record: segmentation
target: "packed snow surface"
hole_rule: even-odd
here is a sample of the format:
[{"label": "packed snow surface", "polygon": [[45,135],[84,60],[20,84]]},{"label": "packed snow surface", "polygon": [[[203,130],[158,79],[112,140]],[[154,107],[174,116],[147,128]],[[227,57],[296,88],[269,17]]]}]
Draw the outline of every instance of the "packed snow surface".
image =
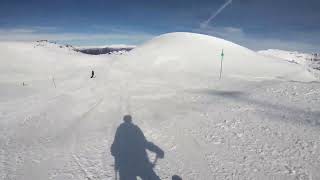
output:
[{"label": "packed snow surface", "polygon": [[[187,180],[236,179],[320,179],[320,83],[300,65],[261,55],[248,49],[224,40],[208,36],[189,33],[170,33],[158,37],[136,48],[128,54],[121,56],[91,56],[53,45],[39,46],[35,43],[0,42],[1,65],[0,71],[0,179],[16,180],[57,179],[55,180],[115,179],[114,160],[110,153],[110,149],[116,130],[125,114],[132,114],[133,123],[140,127],[147,139],[161,148],[165,154],[163,159],[159,159],[155,165],[154,170],[161,179],[170,179],[172,175],[176,174]],[[219,80],[221,54],[222,48],[224,52],[222,79]],[[96,78],[90,79],[91,70],[95,71]],[[156,157],[150,153],[151,162]]]}]

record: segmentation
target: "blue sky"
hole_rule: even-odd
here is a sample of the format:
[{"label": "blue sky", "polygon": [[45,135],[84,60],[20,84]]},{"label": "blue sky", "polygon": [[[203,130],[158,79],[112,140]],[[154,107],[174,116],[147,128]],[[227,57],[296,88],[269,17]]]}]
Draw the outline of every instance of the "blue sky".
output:
[{"label": "blue sky", "polygon": [[320,52],[320,0],[235,0],[210,22],[205,27],[200,26],[224,4],[227,0],[27,0],[0,0],[0,41],[18,40],[25,41],[31,41],[41,39],[47,39],[75,45],[133,44],[140,44],[158,35],[169,32],[182,31],[201,33],[223,38],[255,50],[273,48],[311,52]]}]

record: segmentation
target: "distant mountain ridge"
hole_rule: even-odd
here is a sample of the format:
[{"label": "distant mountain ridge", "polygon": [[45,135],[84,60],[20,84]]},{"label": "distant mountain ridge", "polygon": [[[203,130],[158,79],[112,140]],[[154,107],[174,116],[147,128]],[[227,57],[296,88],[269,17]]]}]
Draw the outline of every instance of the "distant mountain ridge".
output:
[{"label": "distant mountain ridge", "polygon": [[70,50],[83,53],[85,54],[94,55],[106,54],[121,55],[126,53],[130,51],[136,47],[137,46],[129,45],[121,45],[123,44],[117,45],[112,45],[100,46],[76,47],[68,44],[62,45],[64,44],[58,44],[58,43],[46,40],[40,40],[36,41],[35,47],[48,47],[55,46],[59,48],[69,49]]},{"label": "distant mountain ridge", "polygon": [[111,46],[107,47],[103,47],[99,48],[100,47],[88,48],[75,48],[75,51],[81,52],[87,54],[93,55],[108,54],[115,54],[119,55],[124,54],[130,51],[135,48],[132,46],[128,46],[124,47],[118,46]]},{"label": "distant mountain ridge", "polygon": [[302,53],[295,51],[288,51],[276,49],[270,49],[266,50],[262,50],[257,52],[260,54],[266,56],[282,59],[290,62],[300,64],[305,66],[308,70],[308,71],[312,72],[315,76],[320,77],[320,53],[316,53],[310,54],[306,53]]},{"label": "distant mountain ridge", "polygon": [[267,49],[269,50],[264,50],[258,51],[258,53],[267,56],[269,56],[286,60],[290,62],[292,62],[300,64],[305,64],[307,60],[313,59],[311,54],[296,52],[298,51],[288,51],[276,49]]}]

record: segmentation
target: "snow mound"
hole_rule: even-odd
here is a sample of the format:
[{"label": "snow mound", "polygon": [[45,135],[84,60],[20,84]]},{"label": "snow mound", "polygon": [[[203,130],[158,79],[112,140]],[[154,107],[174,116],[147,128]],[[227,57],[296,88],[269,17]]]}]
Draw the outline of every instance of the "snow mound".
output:
[{"label": "snow mound", "polygon": [[224,49],[223,72],[223,76],[251,79],[270,79],[279,78],[293,80],[314,80],[314,78],[302,67],[298,65],[279,60],[275,58],[267,57],[261,55],[253,51],[228,41],[210,36],[192,33],[179,32],[162,35],[153,39],[146,43],[134,49],[126,58],[138,69],[145,72],[149,71],[151,75],[154,74],[158,76],[166,74],[170,77],[175,76],[201,75],[218,77],[220,72],[221,52]]}]

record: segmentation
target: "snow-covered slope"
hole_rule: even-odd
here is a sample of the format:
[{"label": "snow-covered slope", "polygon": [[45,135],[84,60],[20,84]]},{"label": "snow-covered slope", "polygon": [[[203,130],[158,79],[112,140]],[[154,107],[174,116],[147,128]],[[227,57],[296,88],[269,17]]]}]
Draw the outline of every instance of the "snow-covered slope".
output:
[{"label": "snow-covered slope", "polygon": [[289,62],[299,64],[301,65],[315,77],[318,77],[316,78],[320,79],[320,61],[318,58],[311,54],[296,52],[295,50],[294,52],[281,50],[271,49],[267,50],[258,51],[258,53],[265,56],[274,58],[278,58],[282,60],[285,60]]},{"label": "snow-covered slope", "polygon": [[258,53],[263,55],[272,57],[276,58],[280,58],[288,61],[291,62],[300,64],[305,65],[307,61],[311,59],[312,57],[312,55],[311,54],[296,52],[297,51],[293,51],[295,52],[282,50],[274,49],[267,49],[269,50],[264,50],[258,51]]},{"label": "snow-covered slope", "polygon": [[[169,179],[174,173],[185,179],[207,180],[212,179],[319,179],[320,157],[320,121],[320,83],[301,66],[274,58],[262,56],[248,49],[224,40],[208,36],[189,33],[169,33],[156,38],[137,48],[123,56],[90,56],[57,46],[37,46],[33,43],[0,42],[0,49],[0,179],[30,180],[41,179],[71,180],[100,179],[115,179],[114,162],[110,149],[117,128],[125,114],[132,114],[134,123],[140,127],[148,140],[159,146],[165,152],[164,159],[157,160],[153,171],[162,179]],[[219,81],[220,63],[220,53],[224,48],[223,75]],[[90,79],[91,70],[95,71],[96,78]],[[155,158],[154,153],[149,153],[152,163]]]},{"label": "snow-covered slope", "polygon": [[280,61],[276,58],[265,57],[255,52],[230,42],[217,38],[204,35],[188,33],[170,33],[158,37],[143,45],[133,50],[129,59],[136,59],[135,61],[129,60],[139,68],[144,69],[144,73],[149,70],[154,75],[156,70],[160,73],[173,72],[169,74],[169,77],[174,71],[176,75],[181,75],[185,77],[193,73],[199,75],[203,75],[216,77],[219,75],[221,58],[221,51],[224,50],[223,71],[224,76],[251,79],[265,79],[282,78],[299,80],[314,80],[301,66]]}]

